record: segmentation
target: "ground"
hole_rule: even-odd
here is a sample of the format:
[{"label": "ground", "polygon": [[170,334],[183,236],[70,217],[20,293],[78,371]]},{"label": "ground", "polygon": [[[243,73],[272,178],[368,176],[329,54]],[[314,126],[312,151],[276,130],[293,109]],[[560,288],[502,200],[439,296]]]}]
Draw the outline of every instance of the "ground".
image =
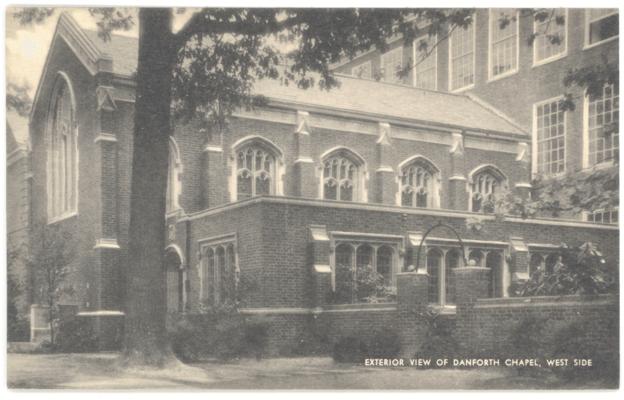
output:
[{"label": "ground", "polygon": [[442,370],[432,369],[366,367],[362,365],[335,364],[330,358],[286,358],[263,360],[242,360],[231,362],[213,362],[199,363],[164,371],[121,370],[117,363],[119,355],[114,353],[93,354],[8,354],[8,388],[59,389],[186,389],[194,388],[215,389],[531,389],[573,388],[555,380],[552,376],[543,374],[537,378],[519,377],[513,369],[490,368],[467,370],[446,369]]}]

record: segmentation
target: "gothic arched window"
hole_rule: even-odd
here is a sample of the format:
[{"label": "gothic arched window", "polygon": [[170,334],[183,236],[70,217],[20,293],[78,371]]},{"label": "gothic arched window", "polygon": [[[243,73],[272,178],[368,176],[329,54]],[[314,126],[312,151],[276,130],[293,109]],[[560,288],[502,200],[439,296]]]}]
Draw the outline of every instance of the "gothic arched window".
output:
[{"label": "gothic arched window", "polygon": [[57,219],[75,213],[77,209],[77,178],[78,168],[77,129],[75,119],[75,104],[71,87],[66,75],[60,74],[57,80],[53,93],[48,125],[47,162],[48,219]]},{"label": "gothic arched window", "polygon": [[496,201],[502,194],[504,189],[505,181],[504,175],[494,167],[488,166],[479,170],[471,175],[471,198],[471,211],[477,212],[494,213],[496,206]]},{"label": "gothic arched window", "polygon": [[323,198],[331,200],[356,201],[360,200],[358,194],[361,188],[361,173],[360,169],[362,164],[355,155],[345,149],[342,149],[331,154],[323,159]]},{"label": "gothic arched window", "polygon": [[421,157],[417,157],[416,159],[405,166],[401,170],[401,205],[404,206],[430,208],[438,206],[439,202],[438,198],[437,181],[438,170],[432,164]]},{"label": "gothic arched window", "polygon": [[257,196],[277,194],[277,173],[279,160],[281,156],[281,152],[273,145],[261,138],[246,141],[235,148],[236,182],[235,190],[236,194],[236,200],[242,200]]}]

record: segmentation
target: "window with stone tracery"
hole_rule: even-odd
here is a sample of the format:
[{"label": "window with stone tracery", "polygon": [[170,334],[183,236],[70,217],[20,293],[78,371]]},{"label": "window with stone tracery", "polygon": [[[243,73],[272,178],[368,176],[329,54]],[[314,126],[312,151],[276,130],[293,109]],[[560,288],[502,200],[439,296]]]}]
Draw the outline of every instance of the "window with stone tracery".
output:
[{"label": "window with stone tracery", "polygon": [[265,148],[252,143],[237,150],[236,154],[237,172],[236,170],[237,181],[237,199],[241,200],[257,196],[275,194],[276,170],[276,156]]},{"label": "window with stone tracery", "polygon": [[471,210],[474,212],[480,212],[491,213],[495,211],[496,207],[496,201],[503,192],[504,179],[500,173],[490,168],[486,168],[472,176],[471,191]]},{"label": "window with stone tracery", "polygon": [[438,203],[438,197],[436,181],[436,172],[433,167],[419,160],[418,160],[401,169],[401,205],[413,207],[436,207]]},{"label": "window with stone tracery", "polygon": [[236,249],[234,243],[229,241],[220,241],[202,245],[199,271],[200,279],[200,288],[199,292],[201,304],[205,307],[209,307],[221,304],[233,302],[236,300],[236,293],[239,277],[239,271],[236,258]]},{"label": "window with stone tracery", "polygon": [[331,200],[358,201],[358,191],[360,188],[360,166],[346,151],[341,151],[326,158],[323,162],[323,198]]}]

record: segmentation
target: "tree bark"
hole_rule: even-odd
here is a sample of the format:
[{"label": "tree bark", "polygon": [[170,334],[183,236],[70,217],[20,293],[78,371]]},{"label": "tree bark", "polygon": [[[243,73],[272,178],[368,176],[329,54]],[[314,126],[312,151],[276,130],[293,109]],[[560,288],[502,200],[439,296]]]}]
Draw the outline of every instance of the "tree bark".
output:
[{"label": "tree bark", "polygon": [[173,42],[171,9],[144,8],[139,11],[139,46],[134,117],[134,129],[128,259],[124,352],[123,362],[127,365],[144,365],[162,367],[175,359],[168,342],[166,330],[166,288],[164,264],[165,233],[166,181],[168,166],[168,143],[171,130],[170,117],[172,74],[176,54]]}]

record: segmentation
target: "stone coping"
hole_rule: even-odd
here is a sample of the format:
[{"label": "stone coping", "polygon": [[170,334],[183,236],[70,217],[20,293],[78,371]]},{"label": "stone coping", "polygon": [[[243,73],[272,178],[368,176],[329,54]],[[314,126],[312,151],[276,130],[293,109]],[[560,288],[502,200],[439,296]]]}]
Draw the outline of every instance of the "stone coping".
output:
[{"label": "stone coping", "polygon": [[475,307],[484,308],[509,307],[515,307],[532,306],[536,307],[543,306],[564,306],[569,305],[584,306],[618,304],[618,295],[614,294],[601,294],[597,295],[572,295],[550,296],[517,297],[501,298],[481,298],[476,301]]}]

